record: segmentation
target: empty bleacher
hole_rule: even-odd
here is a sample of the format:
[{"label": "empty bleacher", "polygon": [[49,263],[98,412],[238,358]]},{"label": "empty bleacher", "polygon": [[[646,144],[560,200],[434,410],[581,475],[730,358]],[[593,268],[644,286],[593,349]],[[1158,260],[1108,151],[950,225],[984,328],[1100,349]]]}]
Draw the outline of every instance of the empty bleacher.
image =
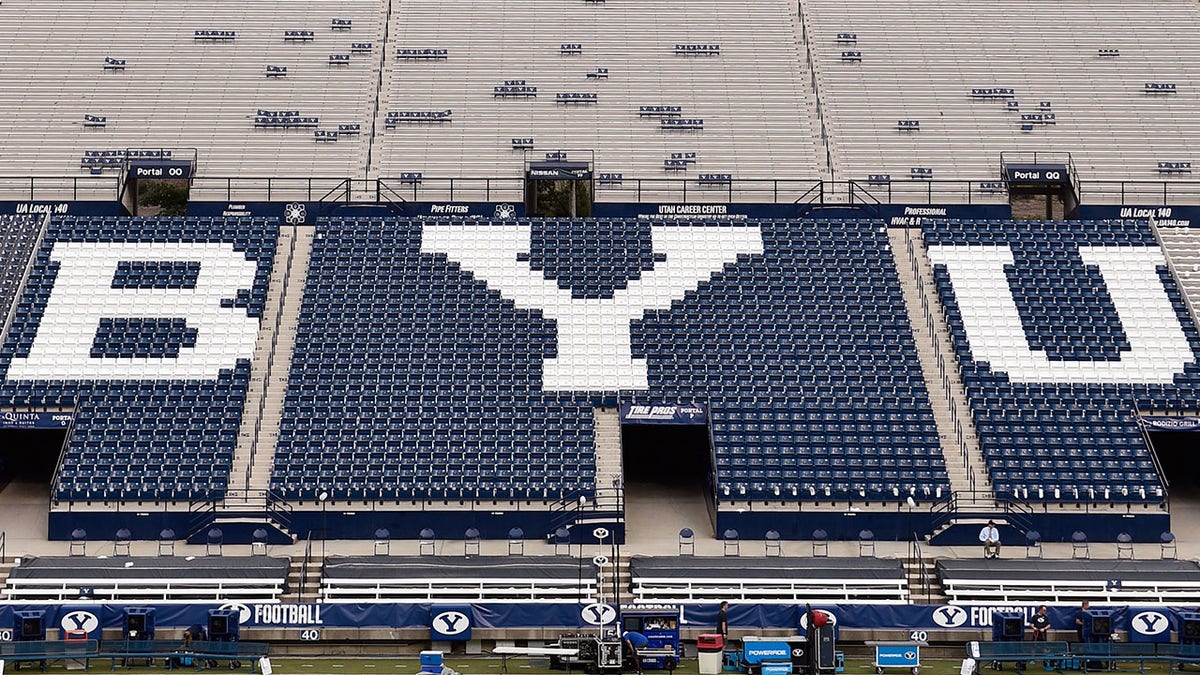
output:
[{"label": "empty bleacher", "polygon": [[[924,233],[985,456],[997,493],[1037,501],[1162,503],[1163,486],[1135,419],[1136,411],[1192,410],[1200,392],[1200,339],[1148,225],[1131,222],[996,222],[953,221],[926,226]],[[991,273],[981,259],[966,258],[978,254],[993,256]]]},{"label": "empty bleacher", "polygon": [[1200,602],[1200,568],[1195,561],[1169,560],[994,560],[946,559],[937,561],[936,568],[944,591],[952,603],[1013,604],[1066,604],[1089,600],[1094,603],[1114,604],[1191,606]]},{"label": "empty bleacher", "polygon": [[651,604],[739,602],[768,603],[854,604],[859,603],[877,604],[906,603],[908,599],[908,584],[900,559],[854,558],[723,558],[715,557],[663,558],[636,556],[630,560],[631,592],[637,602]]},{"label": "empty bleacher", "polygon": [[365,557],[334,557],[325,561],[321,581],[321,595],[324,602],[406,602],[419,603],[436,602],[486,603],[523,602],[560,603],[588,603],[595,599],[597,592],[595,574],[581,574],[578,560],[572,558],[552,559],[544,557],[496,556],[477,556],[462,558],[369,556]]},{"label": "empty bleacher", "polygon": [[82,598],[99,602],[179,601],[188,602],[223,601],[260,602],[278,601],[284,595],[289,559],[264,557],[132,558],[125,556],[107,558],[57,557],[42,556],[28,559],[12,569],[3,591],[5,600],[12,602],[68,601]]},{"label": "empty bleacher", "polygon": [[[518,238],[516,253],[488,242],[484,233],[461,235],[484,256],[470,263],[422,247],[422,228],[463,229],[467,221],[334,220],[319,222],[301,313],[271,487],[285,498],[313,501],[323,491],[336,500],[558,500],[595,490],[592,408],[621,396],[629,402],[705,401],[710,406],[721,500],[732,508],[744,500],[883,499],[941,496],[948,487],[945,466],[886,234],[879,223],[761,221],[741,231],[747,241],[760,235],[762,254],[743,255],[692,290],[642,285],[655,269],[678,270],[653,242],[658,229],[680,238],[681,251],[713,251],[706,236],[730,225],[696,220],[662,228],[637,220],[555,220],[494,223]],[[635,388],[629,366],[594,369],[556,366],[552,376],[543,362],[563,355],[562,324],[510,297],[511,286],[473,268],[475,263],[522,277],[522,262],[535,272],[528,289],[556,283],[559,306],[631,294],[657,306],[630,324],[632,357],[645,360],[647,384]],[[624,328],[615,320],[595,324],[593,350],[614,351]]]},{"label": "empty bleacher", "polygon": [[[381,111],[454,109],[453,123],[380,128],[371,168],[382,177],[418,170],[428,177],[523,176],[524,154],[513,149],[510,139],[532,137],[538,149],[594,149],[597,171],[622,171],[627,178],[665,178],[661,158],[672,152],[698,152],[697,172],[731,173],[742,178],[815,178],[821,175],[805,84],[808,78],[797,43],[795,5],[780,1],[745,3],[734,0],[703,0],[681,4],[661,1],[597,4],[537,0],[471,1],[457,4],[453,13],[434,0],[404,3],[392,16],[388,42],[393,50],[444,52],[436,58],[390,57],[385,67]],[[638,117],[640,106],[679,106],[684,117],[705,119],[704,131],[662,131],[659,120]],[[518,98],[495,96],[495,86],[517,80],[538,91]],[[719,52],[678,52],[676,46],[719,46]],[[565,94],[594,94],[595,100],[557,98]],[[520,199],[520,194],[495,196],[491,199]],[[560,101],[585,101],[588,105],[561,105]],[[591,76],[603,68],[605,77]]]},{"label": "empty bleacher", "polygon": [[[367,136],[339,136],[337,143],[315,143],[312,129],[255,129],[255,109],[297,109],[320,120],[321,128],[336,130],[341,123],[364,123],[373,111],[379,68],[378,53],[354,54],[348,66],[330,67],[330,53],[350,53],[353,43],[370,43],[381,50],[385,4],[379,0],[310,0],[243,3],[230,0],[174,7],[171,11],[147,11],[143,3],[76,0],[51,5],[33,0],[20,0],[0,5],[0,38],[8,47],[0,88],[21,95],[7,97],[0,139],[7,151],[0,158],[0,176],[78,174],[85,152],[147,148],[197,148],[200,173],[210,176],[264,176],[345,177],[361,174],[369,150]],[[102,128],[85,128],[84,114],[107,118]],[[334,30],[332,18],[352,19],[352,30]],[[267,66],[287,67],[285,77],[266,77]],[[288,33],[312,32],[311,41],[289,40]]]},{"label": "empty bleacher", "polygon": [[[996,180],[1000,151],[1071,152],[1083,182],[1109,179],[1160,180],[1159,162],[1186,162],[1200,139],[1200,124],[1193,112],[1200,103],[1200,81],[1191,65],[1200,51],[1200,6],[1190,0],[1154,0],[1147,2],[1068,0],[1049,7],[1035,0],[1007,0],[967,4],[945,0],[903,0],[876,6],[835,0],[801,0],[801,8],[837,179],[865,180],[870,174],[908,175],[912,167],[932,168],[939,179]],[[1085,188],[1092,201],[1120,197]],[[897,128],[897,119],[918,121],[919,130]],[[1173,90],[1148,90],[1147,83],[1176,84]],[[848,49],[861,55],[856,60],[843,57]]]},{"label": "empty bleacher", "polygon": [[[217,498],[225,491],[249,375],[249,358],[245,338],[198,319],[187,289],[232,283],[239,289],[220,301],[225,308],[245,313],[255,325],[262,312],[277,233],[275,224],[260,220],[63,218],[54,220],[44,237],[0,355],[0,401],[6,406],[44,406],[75,409],[75,422],[52,494],[58,501],[167,501]],[[111,306],[115,289],[121,289],[122,306],[98,317],[89,308]],[[53,327],[44,326],[52,296],[56,297]],[[85,266],[74,272],[64,282],[65,264]],[[180,316],[169,316],[174,306]]]}]

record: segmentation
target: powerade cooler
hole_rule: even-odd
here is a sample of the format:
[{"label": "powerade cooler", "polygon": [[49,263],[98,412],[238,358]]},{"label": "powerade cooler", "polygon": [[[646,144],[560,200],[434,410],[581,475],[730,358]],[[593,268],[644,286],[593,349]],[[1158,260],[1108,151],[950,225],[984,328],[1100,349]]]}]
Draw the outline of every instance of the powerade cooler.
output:
[{"label": "powerade cooler", "polygon": [[746,637],[742,639],[743,645],[743,665],[746,672],[752,675],[791,675],[793,671],[792,664],[792,648],[788,642],[780,639],[772,639],[752,637]]}]

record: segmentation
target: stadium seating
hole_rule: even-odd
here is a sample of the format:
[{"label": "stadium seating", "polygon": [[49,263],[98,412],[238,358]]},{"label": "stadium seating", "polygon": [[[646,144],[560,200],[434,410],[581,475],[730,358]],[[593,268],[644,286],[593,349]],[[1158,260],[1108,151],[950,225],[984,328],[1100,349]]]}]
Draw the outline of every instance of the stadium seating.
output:
[{"label": "stadium seating", "polygon": [[0,326],[6,321],[25,273],[43,222],[41,218],[5,215],[0,217]]},{"label": "stadium seating", "polygon": [[[7,98],[0,138],[7,150],[0,158],[0,175],[76,175],[85,151],[119,151],[128,148],[197,148],[202,171],[210,176],[346,177],[360,174],[367,157],[367,136],[340,137],[337,143],[316,143],[311,129],[256,129],[253,120],[256,108],[300,109],[329,128],[368,121],[374,102],[380,63],[377,52],[352,54],[348,66],[329,66],[330,53],[349,54],[353,44],[381,44],[386,3],[378,1],[307,0],[249,4],[227,0],[146,13],[138,2],[116,2],[98,13],[88,0],[72,0],[59,4],[29,3],[0,7],[0,34],[10,49],[8,65],[0,75],[0,89],[22,95]],[[102,128],[85,128],[84,114],[106,118]],[[352,20],[352,31],[331,27],[330,16]],[[266,66],[286,67],[286,76],[270,77]],[[295,40],[299,33],[312,33],[312,41]],[[202,183],[193,188],[193,198],[204,192]]]},{"label": "stadium seating", "polygon": [[[1134,417],[1135,406],[1142,411],[1191,410],[1200,394],[1200,339],[1148,226],[1130,221],[1069,223],[952,221],[925,226],[925,235],[983,449],[997,493],[1026,499],[1062,501],[1163,501],[1163,488]],[[1011,252],[1011,262],[993,284],[964,276],[963,256],[993,246]],[[1151,255],[1148,288],[1137,297],[1139,262]],[[1112,259],[1098,257],[1095,247],[1105,247]],[[971,307],[958,304],[966,294],[973,298]],[[987,339],[974,325],[996,337]],[[1015,303],[1016,316],[1004,310]]]},{"label": "stadium seating", "polygon": [[[185,304],[187,295],[178,291],[227,278],[227,262],[214,258],[199,264],[190,251],[227,246],[249,266],[246,286],[220,302],[224,308],[244,309],[254,327],[262,313],[277,234],[275,224],[260,220],[59,218],[50,225],[16,310],[8,338],[0,353],[0,399],[5,405],[75,408],[75,423],[54,489],[55,499],[76,501],[145,500],[160,501],[213,499],[224,493],[249,377],[249,352],[232,337],[206,336],[204,356],[196,356],[197,325],[185,322],[195,314],[178,304],[181,318],[102,316],[94,323],[66,318],[68,325],[39,333],[57,284],[66,286],[62,258],[72,246],[83,248],[87,274],[111,281],[108,288],[90,278],[59,292],[65,307],[86,308],[117,290],[145,299],[159,311],[173,301]],[[61,367],[80,350],[69,345],[91,342],[90,352],[73,362],[71,377],[47,377],[30,365],[39,359]],[[103,247],[138,241],[137,259],[104,262]],[[124,373],[153,368],[152,378],[137,379]],[[238,360],[222,357],[237,344]]]},{"label": "stadium seating", "polygon": [[[561,499],[595,488],[592,408],[621,398],[628,402],[701,401],[709,403],[722,500],[889,499],[942,494],[949,482],[886,235],[879,223],[762,221],[733,233],[746,241],[761,235],[761,254],[745,256],[675,299],[638,295],[664,308],[647,311],[624,339],[618,321],[594,324],[592,351],[614,350],[618,341],[630,338],[633,359],[645,359],[646,386],[609,385],[636,380],[630,365],[597,369],[566,364],[562,318],[556,323],[508,294],[557,281],[558,308],[621,294],[664,293],[643,283],[659,267],[678,275],[683,264],[653,247],[654,227],[639,220],[557,220],[493,223],[525,237],[515,253],[475,231],[461,230],[460,239],[480,256],[472,264],[443,253],[422,252],[422,230],[464,228],[462,220],[330,220],[318,224],[272,475],[272,489],[285,497],[310,501],[325,489],[333,499]],[[694,251],[710,251],[701,230],[730,232],[728,222],[681,222],[694,228],[665,227]],[[476,263],[492,271],[467,274]]]},{"label": "stadium seating", "polygon": [[[1001,151],[1071,152],[1083,182],[1110,179],[1160,180],[1159,163],[1191,160],[1187,149],[1200,143],[1200,124],[1193,113],[1200,98],[1200,81],[1188,64],[1200,49],[1194,38],[1200,31],[1200,10],[1195,3],[1167,0],[1127,3],[1116,0],[1067,0],[1055,3],[1052,14],[1037,0],[1006,0],[965,4],[948,0],[903,0],[876,6],[832,0],[802,0],[800,4],[817,87],[828,130],[835,178],[863,180],[870,174],[908,175],[911,167],[931,167],[939,179],[996,180]],[[919,121],[920,132],[896,129],[896,119]],[[1085,197],[1094,201],[1120,198],[1085,188]],[[1148,83],[1177,84],[1176,91],[1146,90]],[[862,56],[852,62],[842,57],[848,45]],[[1022,121],[1023,114],[1040,118]]]}]

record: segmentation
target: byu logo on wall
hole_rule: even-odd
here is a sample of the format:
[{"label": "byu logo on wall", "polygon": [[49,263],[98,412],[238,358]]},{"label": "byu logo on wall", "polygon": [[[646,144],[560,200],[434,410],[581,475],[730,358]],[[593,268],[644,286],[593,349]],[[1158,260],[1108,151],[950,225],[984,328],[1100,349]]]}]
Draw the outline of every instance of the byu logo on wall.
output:
[{"label": "byu logo on wall", "polygon": [[63,616],[60,622],[61,628],[65,631],[83,631],[89,634],[93,633],[99,629],[100,623],[96,615],[90,612],[81,610],[76,610],[67,613]]},{"label": "byu logo on wall", "polygon": [[1170,629],[1170,621],[1164,614],[1157,611],[1143,611],[1134,615],[1130,622],[1131,629],[1138,633],[1145,635],[1158,635]]},{"label": "byu logo on wall", "polygon": [[968,616],[967,611],[963,608],[950,605],[944,605],[934,609],[932,617],[934,623],[943,628],[956,628],[962,626],[967,622]]},{"label": "byu logo on wall", "polygon": [[472,609],[468,606],[433,606],[430,610],[430,624],[431,640],[465,641],[470,639],[472,624],[470,613]]},{"label": "byu logo on wall", "polygon": [[1170,384],[1195,358],[1158,270],[1167,264],[1159,247],[1136,246],[1082,246],[1077,250],[1085,265],[1098,267],[1128,342],[1119,359],[1110,361],[1076,360],[1051,360],[1045,351],[1031,349],[1005,268],[1016,265],[1010,246],[935,245],[928,248],[931,261],[947,269],[974,360],[989,363],[992,370],[1005,372],[1012,383],[1147,383]]},{"label": "byu logo on wall", "polygon": [[615,621],[617,614],[615,608],[608,604],[598,603],[593,603],[583,607],[581,613],[581,617],[584,622],[592,625],[601,626],[606,625]]},{"label": "byu logo on wall", "polygon": [[648,310],[664,310],[744,255],[763,253],[762,233],[758,227],[692,227],[656,226],[651,229],[652,250],[664,259],[607,298],[576,298],[539,270],[531,269],[532,227],[527,225],[424,226],[422,234],[421,253],[442,254],[520,308],[540,311],[544,317],[557,325],[557,356],[543,360],[542,386],[545,391],[612,391],[624,389],[646,390],[649,386],[646,359],[632,357],[632,322],[642,318]]},{"label": "byu logo on wall", "polygon": [[252,618],[252,611],[250,607],[241,603],[224,603],[218,609],[236,611],[238,614],[238,621],[239,625],[245,625],[249,624]]}]

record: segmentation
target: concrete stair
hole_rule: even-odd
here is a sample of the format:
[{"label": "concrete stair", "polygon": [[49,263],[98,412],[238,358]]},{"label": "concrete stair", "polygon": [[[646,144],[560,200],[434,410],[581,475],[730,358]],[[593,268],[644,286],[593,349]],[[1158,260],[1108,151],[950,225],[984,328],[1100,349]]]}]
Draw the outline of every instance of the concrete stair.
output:
[{"label": "concrete stair", "polygon": [[7,579],[13,568],[15,566],[14,563],[6,559],[0,559],[0,598],[6,597],[6,585]]},{"label": "concrete stair", "polygon": [[598,489],[623,486],[621,431],[618,408],[595,408],[593,412],[595,441],[596,483]]},{"label": "concrete stair", "polygon": [[[607,604],[617,605],[622,604],[631,604],[636,601],[629,589],[631,578],[628,558],[622,558],[616,566],[609,564],[600,570],[597,577],[597,583],[603,586],[601,596]],[[617,598],[614,602],[613,595],[614,583],[613,579],[614,573],[616,577]]]},{"label": "concrete stair", "polygon": [[936,572],[936,560],[932,559],[917,558],[905,560],[903,564],[909,590],[910,602],[914,604],[944,604],[948,601]]},{"label": "concrete stair", "polygon": [[304,555],[291,556],[287,580],[288,592],[284,600],[288,602],[315,603],[320,601],[320,586],[323,567],[323,559],[319,557],[310,557],[306,575],[304,568]]},{"label": "concrete stair", "polygon": [[249,389],[231,472],[231,495],[226,500],[225,507],[240,509],[265,507],[274,454],[295,340],[296,330],[315,230],[309,227],[281,226],[260,332],[251,368]]},{"label": "concrete stair", "polygon": [[927,385],[952,490],[958,494],[960,506],[972,509],[987,510],[996,507],[990,481],[951,340],[949,329],[939,297],[934,291],[932,266],[927,256],[922,234],[919,229],[889,228],[888,232],[906,306],[908,310],[923,374]]}]

